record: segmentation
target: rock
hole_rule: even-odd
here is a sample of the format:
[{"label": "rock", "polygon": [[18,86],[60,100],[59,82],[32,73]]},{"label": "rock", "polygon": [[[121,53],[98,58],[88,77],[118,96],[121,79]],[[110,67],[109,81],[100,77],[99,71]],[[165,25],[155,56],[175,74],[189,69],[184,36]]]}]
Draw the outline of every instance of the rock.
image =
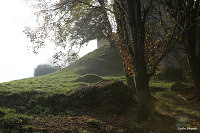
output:
[{"label": "rock", "polygon": [[120,113],[121,111],[123,112],[124,111],[126,107],[130,107],[132,105],[133,101],[133,95],[131,89],[121,81],[115,81],[111,80],[113,81],[102,81],[91,85],[87,87],[82,88],[77,90],[70,95],[70,99],[71,99],[69,103],[73,103],[73,106],[76,108],[85,108],[104,107],[109,111],[116,111]]}]

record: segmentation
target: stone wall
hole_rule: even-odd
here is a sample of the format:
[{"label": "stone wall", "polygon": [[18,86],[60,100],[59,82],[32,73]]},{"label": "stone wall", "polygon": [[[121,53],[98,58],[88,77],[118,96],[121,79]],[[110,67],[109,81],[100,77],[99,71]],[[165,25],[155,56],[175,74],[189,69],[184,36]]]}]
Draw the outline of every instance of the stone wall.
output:
[{"label": "stone wall", "polygon": [[97,38],[97,48],[99,48],[105,45],[110,45],[110,43],[108,39],[106,38]]}]

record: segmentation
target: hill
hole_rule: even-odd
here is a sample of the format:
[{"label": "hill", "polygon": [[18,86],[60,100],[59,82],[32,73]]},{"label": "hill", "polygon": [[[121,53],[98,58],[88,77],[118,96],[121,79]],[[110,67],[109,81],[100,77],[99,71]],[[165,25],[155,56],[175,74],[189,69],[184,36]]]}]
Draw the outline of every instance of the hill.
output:
[{"label": "hill", "polygon": [[79,82],[75,81],[79,78],[86,76],[90,78],[90,75],[95,75],[103,79],[120,79],[124,81],[125,81],[123,70],[122,61],[121,63],[120,57],[116,49],[110,49],[109,46],[104,46],[88,54],[71,64],[65,68],[57,71],[53,73],[47,75],[30,78],[19,80],[9,82],[0,84],[0,91],[18,92],[21,91],[31,91],[54,92],[65,92],[75,88],[81,87],[87,85],[88,83],[81,81]]},{"label": "hill", "polygon": [[78,74],[82,75],[91,73],[96,74],[102,76],[120,76],[124,75],[123,68],[123,64],[122,64],[120,56],[118,50],[114,48],[112,49],[108,46],[103,46],[86,55],[75,62],[71,64],[66,68],[65,67],[64,71],[72,71]]},{"label": "hill", "polygon": [[155,115],[155,118],[146,122],[137,120],[138,104],[132,97],[130,88],[125,85],[126,82],[123,71],[123,66],[118,53],[116,49],[111,50],[107,45],[88,54],[65,68],[50,74],[42,76],[3,83],[0,84],[0,132],[51,132],[88,133],[97,133],[106,132],[111,133],[156,132],[164,132],[168,131],[173,132],[177,132],[178,127],[183,127],[190,126],[191,128],[200,127],[199,103],[192,103],[186,99],[183,95],[178,92],[171,91],[171,86],[175,83],[157,80],[152,80],[150,83],[152,93],[156,98],[160,100],[162,104]]}]

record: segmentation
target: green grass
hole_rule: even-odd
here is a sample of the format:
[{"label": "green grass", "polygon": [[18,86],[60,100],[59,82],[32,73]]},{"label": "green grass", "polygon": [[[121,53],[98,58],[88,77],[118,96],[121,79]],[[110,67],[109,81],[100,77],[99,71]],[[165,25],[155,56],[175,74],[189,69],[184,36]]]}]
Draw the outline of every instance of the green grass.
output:
[{"label": "green grass", "polygon": [[200,112],[198,111],[193,110],[188,108],[178,107],[176,107],[175,110],[178,111],[179,111],[183,113],[192,115],[198,117],[200,117]]},{"label": "green grass", "polygon": [[[40,114],[44,115],[53,113],[54,114],[65,114],[66,110],[62,109],[60,108],[62,108],[59,104],[59,103],[63,103],[67,97],[67,96],[71,90],[85,86],[89,85],[88,83],[80,82],[75,82],[78,78],[83,76],[85,75],[80,75],[74,72],[76,71],[73,70],[69,71],[69,69],[64,69],[57,71],[57,72],[46,75],[33,78],[18,80],[0,84],[0,106],[6,106],[4,107],[14,108],[20,113],[36,114]],[[164,88],[170,88],[170,86],[174,83],[172,82],[156,81],[154,80],[150,82],[150,86]],[[102,79],[107,80],[118,80],[123,81],[125,84],[126,82],[125,76],[100,76]],[[53,101],[50,99],[55,99],[55,97],[59,105],[56,105],[56,101],[54,101],[52,105],[48,103]],[[56,95],[60,95],[63,94],[63,96],[58,96]]]},{"label": "green grass", "polygon": [[[82,82],[74,82],[76,79],[84,75],[89,74],[95,74],[99,76],[101,76],[106,79],[115,79],[119,80],[122,79],[123,72],[122,65],[120,58],[117,52],[115,51],[110,50],[109,46],[105,46],[92,52],[83,57],[75,62],[71,64],[67,67],[63,69],[47,75],[19,80],[3,83],[0,84],[0,93],[3,92],[12,92],[14,93],[28,91],[50,92],[53,93],[65,93],[73,89],[77,88],[82,87],[89,84]],[[122,77],[118,77],[118,76],[122,76]]]},{"label": "green grass", "polygon": [[151,80],[149,84],[150,86],[154,87],[163,88],[170,89],[171,87],[175,82],[164,81],[158,80]]},{"label": "green grass", "polygon": [[62,71],[64,70],[60,70],[60,71],[48,75],[40,76],[38,77],[25,79],[3,83],[0,84],[0,91],[2,92],[6,91],[11,92],[15,92],[13,93],[24,91],[33,91],[52,92],[58,92],[56,93],[62,92],[66,92],[72,89],[82,86],[87,85],[84,83],[74,83],[73,81],[78,78],[78,75],[76,74],[69,74]]},{"label": "green grass", "polygon": [[125,83],[126,83],[126,79],[125,76],[108,76],[106,77],[102,77],[106,80],[119,80]]},{"label": "green grass", "polygon": [[[13,81],[0,84],[0,107],[8,107],[6,108],[0,108],[0,122],[11,124],[17,121],[21,125],[30,127],[24,124],[28,120],[32,118],[27,115],[63,115],[74,114],[70,110],[63,108],[62,104],[66,102],[67,97],[72,90],[85,86],[90,84],[83,82],[75,82],[78,78],[83,77],[88,74],[93,74],[102,78],[105,80],[118,80],[122,81],[126,84],[126,79],[123,75],[123,70],[118,56],[110,54],[108,47],[103,47],[102,49],[98,49],[88,54],[79,60],[73,63],[66,68],[62,69],[50,74],[42,76]],[[174,82],[162,81],[153,79],[149,82],[150,88],[154,88],[155,91],[152,91],[152,94],[157,98],[162,101],[163,105],[160,109],[161,114],[170,115],[174,116],[178,118],[180,113],[190,115],[196,117],[200,117],[199,111],[186,107],[187,101],[180,95],[174,92],[170,91],[170,89]],[[143,125],[139,125],[136,123],[131,123],[132,128],[138,131],[143,131]],[[0,132],[2,132],[11,129],[6,129],[0,128]],[[15,132],[14,129],[10,132]],[[184,106],[180,105],[181,102]]]},{"label": "green grass", "polygon": [[[188,101],[181,95],[176,92],[171,91],[167,89],[167,90],[162,91],[154,93],[152,94],[163,103],[162,104],[162,105],[160,109],[159,108],[159,113],[172,117],[173,117],[178,120],[177,121],[179,124],[180,119],[182,119],[183,118],[188,120],[189,126],[196,126],[196,125],[200,126],[200,123],[198,122],[197,122],[200,117],[200,113],[199,110],[196,110],[195,107],[196,106],[200,106],[198,104],[196,105],[195,104],[195,103],[190,103],[190,101]],[[191,106],[191,104],[193,104],[195,105]]]},{"label": "green grass", "polygon": [[78,78],[83,77],[88,74],[96,75],[102,78],[107,80],[112,79],[125,81],[125,78],[121,75],[123,75],[122,63],[121,63],[119,55],[115,51],[113,52],[107,45],[90,53],[75,62],[71,64],[67,67],[50,74],[36,77],[13,81],[0,84],[0,107],[5,107],[12,108],[16,109],[16,113],[22,113],[38,115],[44,115],[51,114],[55,115],[62,114],[68,114],[65,112],[69,112],[69,110],[63,108],[62,103],[66,104],[65,102],[69,93],[73,90],[77,88],[83,87],[88,85],[90,83],[80,82],[75,82]]},{"label": "green grass", "polygon": [[32,117],[27,115],[15,113],[17,112],[13,109],[5,108],[0,108],[0,132],[19,132],[19,130],[23,130],[26,128],[23,128],[29,126],[29,124],[28,124]]}]

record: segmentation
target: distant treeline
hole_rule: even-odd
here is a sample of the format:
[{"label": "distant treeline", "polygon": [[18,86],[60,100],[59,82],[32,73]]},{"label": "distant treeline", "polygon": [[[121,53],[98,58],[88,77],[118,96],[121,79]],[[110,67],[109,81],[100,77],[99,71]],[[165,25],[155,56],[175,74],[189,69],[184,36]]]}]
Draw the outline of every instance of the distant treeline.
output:
[{"label": "distant treeline", "polygon": [[39,76],[40,76],[52,73],[60,69],[47,64],[40,64],[42,65],[38,65],[34,70],[34,77]]}]

